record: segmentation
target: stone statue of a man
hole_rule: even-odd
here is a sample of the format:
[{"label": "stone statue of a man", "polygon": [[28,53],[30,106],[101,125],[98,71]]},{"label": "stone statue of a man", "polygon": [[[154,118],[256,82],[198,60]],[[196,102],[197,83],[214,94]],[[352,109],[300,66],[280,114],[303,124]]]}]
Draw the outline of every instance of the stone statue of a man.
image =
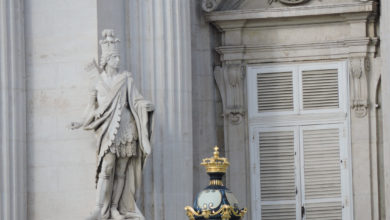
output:
[{"label": "stone statue of a man", "polygon": [[75,122],[71,123],[71,128],[76,129],[81,127],[86,130],[92,130],[96,134],[97,140],[97,152],[98,158],[96,176],[97,185],[96,208],[88,219],[90,220],[101,219],[144,219],[136,204],[135,195],[141,184],[143,166],[146,158],[151,152],[150,140],[154,107],[151,102],[144,99],[134,85],[133,79],[129,72],[119,72],[119,41],[115,36],[113,30],[103,30],[103,38],[100,42],[102,52],[99,68],[96,63],[96,69],[100,70],[96,75],[96,81],[91,92],[91,97],[86,117],[82,123]]}]

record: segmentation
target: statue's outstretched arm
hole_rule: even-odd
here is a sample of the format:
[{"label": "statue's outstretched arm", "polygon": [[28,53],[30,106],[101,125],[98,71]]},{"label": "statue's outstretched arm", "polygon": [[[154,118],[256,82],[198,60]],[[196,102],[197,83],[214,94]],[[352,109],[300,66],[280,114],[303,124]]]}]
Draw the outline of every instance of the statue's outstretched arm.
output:
[{"label": "statue's outstretched arm", "polygon": [[[79,122],[71,122],[69,126],[68,127],[73,130],[78,129],[92,121],[94,118],[94,112],[97,107],[97,91],[94,84],[92,89],[90,90],[89,101],[82,118]],[[96,79],[97,77],[96,76],[100,77],[100,72],[101,70],[97,64],[95,60],[94,60],[89,64],[87,65],[85,69],[88,72],[92,72],[90,71],[94,70],[93,73],[94,73],[91,78],[92,78]],[[95,81],[97,80],[92,80],[93,81],[97,82]]]},{"label": "statue's outstretched arm", "polygon": [[97,92],[96,90],[92,90],[90,94],[90,96],[88,104],[85,110],[82,119],[81,118],[80,122],[71,122],[69,126],[70,129],[75,130],[73,129],[78,129],[87,124],[91,122],[94,118],[94,114],[95,110],[97,107]]}]

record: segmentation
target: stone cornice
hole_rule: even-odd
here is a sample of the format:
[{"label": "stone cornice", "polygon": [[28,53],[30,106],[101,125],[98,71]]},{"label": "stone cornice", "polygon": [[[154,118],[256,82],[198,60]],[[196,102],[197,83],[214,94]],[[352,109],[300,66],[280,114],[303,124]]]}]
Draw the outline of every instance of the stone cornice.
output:
[{"label": "stone cornice", "polygon": [[362,38],[358,39],[348,39],[341,41],[332,41],[316,43],[316,42],[312,43],[292,44],[281,44],[265,45],[257,44],[249,45],[227,46],[216,47],[217,51],[222,54],[226,52],[232,52],[249,51],[260,52],[280,50],[294,50],[307,48],[310,49],[317,49],[326,48],[333,47],[331,48],[338,47],[347,47],[355,45],[369,45],[370,41],[371,42],[376,45],[377,39]]},{"label": "stone cornice", "polygon": [[297,44],[284,44],[262,45],[258,44],[254,45],[220,46],[215,49],[221,56],[221,60],[223,61],[246,60],[247,63],[268,62],[303,60],[311,60],[335,58],[337,59],[342,58],[347,58],[353,56],[366,56],[367,53],[375,53],[375,48],[378,42],[378,38],[367,38],[348,39],[339,41],[317,42]]},{"label": "stone cornice", "polygon": [[359,13],[363,16],[368,16],[373,13],[376,13],[377,9],[377,3],[372,1],[367,2],[360,2],[344,4],[330,5],[304,6],[290,7],[286,7],[263,9],[239,10],[222,11],[218,11],[205,14],[206,21],[211,22],[221,22],[242,20],[265,19],[288,18],[311,16],[337,15],[354,14]]}]

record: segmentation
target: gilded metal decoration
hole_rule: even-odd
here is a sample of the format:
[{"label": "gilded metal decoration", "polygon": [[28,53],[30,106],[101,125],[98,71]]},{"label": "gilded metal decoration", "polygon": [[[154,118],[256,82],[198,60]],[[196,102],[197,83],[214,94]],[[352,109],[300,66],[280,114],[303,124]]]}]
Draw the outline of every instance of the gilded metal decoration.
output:
[{"label": "gilded metal decoration", "polygon": [[220,158],[219,155],[219,148],[216,146],[214,149],[214,157],[208,158],[203,159],[202,163],[200,164],[206,168],[207,173],[226,173],[227,168],[230,164],[227,159],[228,158]]},{"label": "gilded metal decoration", "polygon": [[209,174],[210,178],[209,186],[200,192],[194,202],[194,207],[188,206],[185,207],[186,213],[190,220],[220,219],[223,220],[239,220],[243,218],[247,211],[246,207],[242,209],[238,208],[238,202],[232,192],[224,186],[222,182],[222,178],[226,171],[230,163],[228,162],[227,158],[223,158],[219,157],[219,148],[216,146],[214,149],[213,157],[203,159],[201,165],[205,167],[208,174]]},{"label": "gilded metal decoration", "polygon": [[231,206],[227,205],[222,205],[221,208],[216,211],[205,210],[200,212],[195,211],[193,208],[189,206],[185,207],[185,209],[190,220],[202,219],[209,219],[210,217],[219,216],[221,217],[221,220],[229,220],[233,218],[231,217],[237,217],[240,219],[242,219],[246,213],[247,212],[246,208],[241,210],[238,210]]}]

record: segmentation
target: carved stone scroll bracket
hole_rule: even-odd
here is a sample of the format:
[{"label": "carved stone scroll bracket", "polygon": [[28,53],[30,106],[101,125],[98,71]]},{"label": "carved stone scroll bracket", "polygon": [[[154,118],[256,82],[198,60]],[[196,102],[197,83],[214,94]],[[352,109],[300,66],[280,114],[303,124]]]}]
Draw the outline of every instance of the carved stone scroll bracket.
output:
[{"label": "carved stone scroll bracket", "polygon": [[223,0],[202,0],[202,9],[206,12],[211,12],[216,10],[220,8],[222,1]]},{"label": "carved stone scroll bracket", "polygon": [[368,104],[368,99],[367,78],[366,74],[369,69],[369,62],[367,58],[363,57],[350,58],[349,63],[350,67],[351,89],[351,107],[357,117],[361,118],[367,116]]},{"label": "carved stone scroll bracket", "polygon": [[221,94],[223,104],[224,112],[223,116],[228,118],[232,124],[236,125],[241,123],[245,114],[244,106],[243,85],[243,80],[245,77],[245,66],[241,64],[224,64],[222,67],[220,66],[215,67],[214,72],[214,76],[218,87]]},{"label": "carved stone scroll bracket", "polygon": [[235,125],[240,124],[242,122],[243,118],[245,115],[245,110],[244,110],[241,108],[230,107],[225,110],[225,114],[224,115],[225,117],[229,117],[230,122]]}]

